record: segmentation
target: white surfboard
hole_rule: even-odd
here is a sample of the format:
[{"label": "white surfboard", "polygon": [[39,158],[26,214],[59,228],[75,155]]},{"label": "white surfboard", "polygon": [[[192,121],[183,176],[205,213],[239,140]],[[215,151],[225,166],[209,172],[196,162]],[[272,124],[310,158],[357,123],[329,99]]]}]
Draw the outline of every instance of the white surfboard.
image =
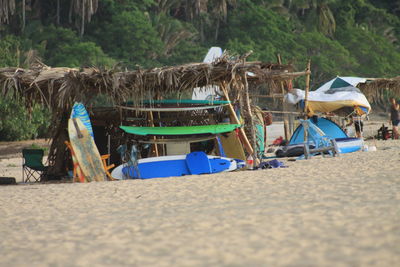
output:
[{"label": "white surfboard", "polygon": [[[219,88],[218,86],[209,86],[205,87],[198,87],[193,89],[192,99],[195,100],[215,100],[215,97],[218,96]],[[223,52],[221,48],[219,47],[211,47],[203,61],[205,63],[211,63],[218,58],[222,56]]]}]

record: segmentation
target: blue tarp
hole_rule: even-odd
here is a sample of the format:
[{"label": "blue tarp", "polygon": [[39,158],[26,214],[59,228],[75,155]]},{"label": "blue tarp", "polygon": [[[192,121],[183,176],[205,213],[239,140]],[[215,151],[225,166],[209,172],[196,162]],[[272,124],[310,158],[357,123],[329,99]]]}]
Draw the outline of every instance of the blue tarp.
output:
[{"label": "blue tarp", "polygon": [[[317,118],[312,120],[312,122],[324,132],[326,136],[336,139],[337,138],[348,138],[347,134],[334,122],[325,118]],[[299,125],[294,132],[289,142],[289,145],[299,144],[304,142],[304,133],[303,126]]]}]

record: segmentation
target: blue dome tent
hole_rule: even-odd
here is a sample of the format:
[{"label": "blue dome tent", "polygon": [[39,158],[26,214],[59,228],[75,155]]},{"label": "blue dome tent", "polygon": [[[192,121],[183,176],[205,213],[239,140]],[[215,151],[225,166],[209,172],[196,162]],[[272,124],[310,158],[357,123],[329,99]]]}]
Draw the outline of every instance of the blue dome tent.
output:
[{"label": "blue dome tent", "polygon": [[[324,118],[318,118],[314,117],[316,118],[311,119],[313,124],[315,124],[318,128],[324,132],[325,136],[330,138],[335,139],[339,149],[339,153],[348,153],[357,151],[362,149],[363,145],[363,140],[359,138],[351,138],[334,122],[328,119]],[[304,132],[303,125],[299,125],[294,132],[289,142],[288,147],[289,147],[304,143]]]},{"label": "blue dome tent", "polygon": [[[325,133],[325,135],[331,138],[337,139],[338,138],[348,138],[348,135],[334,122],[328,119],[324,118],[318,118],[312,121],[312,122]],[[304,133],[303,126],[300,124],[296,129],[293,134],[289,142],[289,145],[297,144],[305,142],[304,141]]]}]

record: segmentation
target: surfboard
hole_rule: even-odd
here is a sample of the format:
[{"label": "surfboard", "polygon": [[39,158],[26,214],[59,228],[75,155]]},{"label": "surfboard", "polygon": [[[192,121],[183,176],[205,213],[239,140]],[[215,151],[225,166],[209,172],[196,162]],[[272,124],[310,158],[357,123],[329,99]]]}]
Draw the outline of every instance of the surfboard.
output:
[{"label": "surfboard", "polygon": [[161,100],[145,100],[136,104],[132,101],[128,101],[123,105],[117,105],[118,108],[130,110],[141,111],[149,111],[172,112],[190,111],[199,110],[204,110],[220,108],[223,106],[229,105],[231,101],[215,100],[203,100],[181,99],[165,99]]},{"label": "surfboard", "polygon": [[[197,87],[193,89],[192,98],[192,99],[197,100],[213,99],[214,98],[221,94],[219,86],[210,86],[206,87]],[[211,63],[223,55],[223,50],[219,47],[211,47],[208,52],[203,61],[205,63]]]},{"label": "surfboard", "polygon": [[77,161],[85,177],[88,182],[93,181],[104,181],[105,177],[105,172],[101,158],[100,154],[95,144],[93,139],[90,135],[89,132],[79,118],[75,118],[73,119],[69,119],[68,124],[68,131],[71,144]]},{"label": "surfboard", "polygon": [[246,160],[245,154],[243,148],[243,147],[236,132],[230,132],[228,133],[219,135],[226,157],[231,158]]},{"label": "surfboard", "polygon": [[75,102],[72,108],[71,117],[71,119],[75,118],[79,118],[84,125],[88,131],[91,137],[93,138],[94,136],[92,127],[89,115],[85,107],[82,103],[76,102]]},{"label": "surfboard", "polygon": [[121,129],[127,133],[145,136],[146,135],[185,135],[208,134],[216,134],[221,133],[230,132],[242,126],[239,124],[218,124],[216,125],[210,125],[188,126],[184,126],[162,127],[149,127],[127,126],[120,126]]},{"label": "surfboard", "polygon": [[[178,155],[174,156],[150,157],[152,158],[139,159],[138,163],[141,179],[160,178],[178,176],[190,175],[192,174],[186,160],[187,155]],[[210,173],[233,171],[244,166],[244,161],[221,157],[208,155],[209,163],[211,167]],[[137,178],[136,172],[133,167],[126,164],[122,164],[114,169],[111,174],[115,179],[128,179]]]}]

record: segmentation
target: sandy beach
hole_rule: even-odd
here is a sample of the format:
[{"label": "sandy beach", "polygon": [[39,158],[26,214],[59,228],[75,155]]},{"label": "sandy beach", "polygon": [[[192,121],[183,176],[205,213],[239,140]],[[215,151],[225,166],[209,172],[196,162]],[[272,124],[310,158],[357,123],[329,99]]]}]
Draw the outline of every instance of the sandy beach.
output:
[{"label": "sandy beach", "polygon": [[372,141],[367,144],[377,146],[377,152],[358,152],[334,158],[315,157],[310,160],[284,161],[288,168],[233,172],[220,174],[145,180],[132,180],[83,184],[76,183],[0,186],[0,266],[220,266],[400,266],[400,141],[385,141]]}]

